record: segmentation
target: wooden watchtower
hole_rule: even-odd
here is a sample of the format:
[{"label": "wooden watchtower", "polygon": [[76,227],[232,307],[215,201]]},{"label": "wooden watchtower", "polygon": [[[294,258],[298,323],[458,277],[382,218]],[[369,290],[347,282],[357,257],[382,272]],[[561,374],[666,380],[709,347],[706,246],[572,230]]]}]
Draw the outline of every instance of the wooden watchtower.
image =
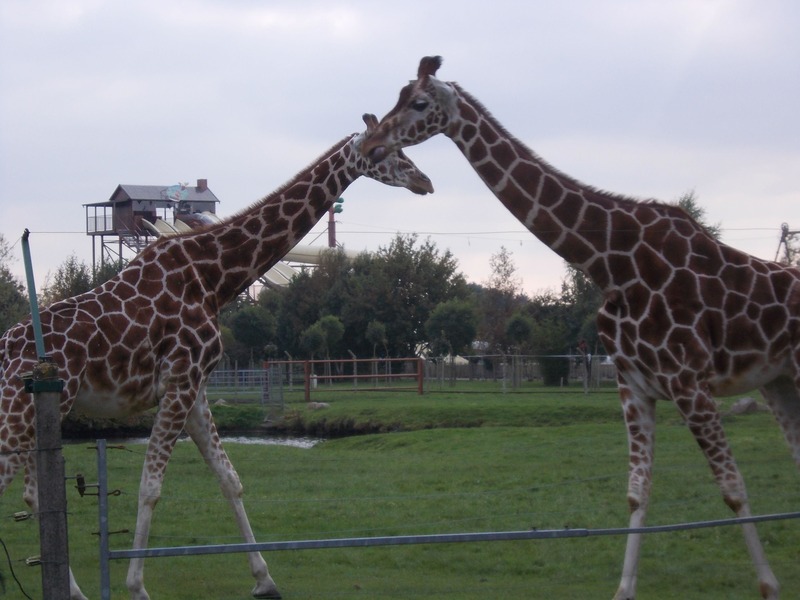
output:
[{"label": "wooden watchtower", "polygon": [[108,201],[84,205],[86,212],[86,234],[92,237],[92,265],[94,270],[106,264],[120,264],[131,258],[158,236],[158,225],[165,223],[173,224],[178,214],[216,215],[216,206],[219,201],[209,188],[206,179],[197,179],[197,186],[179,185],[168,186],[150,185],[118,185]]}]

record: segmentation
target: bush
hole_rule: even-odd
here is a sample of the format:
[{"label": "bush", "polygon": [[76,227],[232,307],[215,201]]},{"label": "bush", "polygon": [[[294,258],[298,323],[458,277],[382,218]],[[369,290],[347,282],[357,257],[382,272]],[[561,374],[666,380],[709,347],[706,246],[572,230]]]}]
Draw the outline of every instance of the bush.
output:
[{"label": "bush", "polygon": [[570,367],[569,362],[569,358],[565,357],[541,357],[540,362],[541,372],[544,386],[556,386],[567,385]]}]

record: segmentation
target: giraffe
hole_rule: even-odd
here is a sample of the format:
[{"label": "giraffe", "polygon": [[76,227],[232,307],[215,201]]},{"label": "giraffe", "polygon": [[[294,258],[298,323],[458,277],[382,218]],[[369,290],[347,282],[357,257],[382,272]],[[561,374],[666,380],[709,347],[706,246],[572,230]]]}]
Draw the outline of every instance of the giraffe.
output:
[{"label": "giraffe", "polygon": [[[739,518],[751,515],[744,482],[729,447],[713,397],[760,389],[782,429],[795,461],[800,468],[800,270],[759,259],[716,241],[681,208],[652,201],[639,201],[591,188],[556,170],[506,131],[486,109],[456,83],[439,81],[435,76],[442,57],[423,57],[416,79],[402,89],[397,104],[368,136],[361,150],[378,160],[387,152],[419,143],[441,132],[452,140],[503,205],[542,242],[584,273],[602,290],[604,300],[597,317],[598,334],[618,370],[618,385],[628,437],[629,461],[628,498],[631,528],[644,526],[651,487],[656,400],[672,400],[706,457],[726,503]],[[757,573],[762,598],[777,599],[780,587],[767,561],[753,523],[743,525],[744,539]],[[635,598],[641,534],[630,534],[627,543],[616,600]]]},{"label": "giraffe", "polygon": [[[433,192],[431,182],[400,150],[385,163],[373,164],[360,152],[364,133],[347,136],[287,183],[246,210],[217,225],[155,241],[134,258],[116,277],[88,292],[54,304],[40,311],[45,350],[57,365],[65,386],[60,401],[62,417],[72,409],[91,415],[116,418],[158,407],[148,444],[140,484],[134,548],[144,548],[147,544],[153,510],[159,497],[166,466],[179,435],[185,429],[218,479],[246,542],[256,542],[242,502],[242,483],[223,448],[204,393],[208,377],[223,355],[218,319],[220,310],[277,262],[316,224],[346,187],[362,175],[421,194]],[[31,396],[24,392],[21,374],[31,371],[37,360],[30,318],[6,331],[0,342],[0,492],[6,488],[21,465],[26,469],[23,497],[34,513],[38,512],[34,449],[34,410]],[[258,598],[281,598],[261,553],[249,553],[250,570],[257,583],[251,593]],[[132,600],[148,600],[143,580],[143,559],[132,559],[126,581]],[[70,599],[86,599],[70,571]],[[378,123],[374,115],[364,115],[368,130]]]}]

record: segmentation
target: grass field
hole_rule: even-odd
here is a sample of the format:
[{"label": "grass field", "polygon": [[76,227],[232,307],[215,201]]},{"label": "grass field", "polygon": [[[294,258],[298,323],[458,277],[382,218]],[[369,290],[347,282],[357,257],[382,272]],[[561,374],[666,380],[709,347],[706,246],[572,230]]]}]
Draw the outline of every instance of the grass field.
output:
[{"label": "grass field", "polygon": [[[337,394],[327,409],[309,412],[301,403],[289,407],[288,418],[320,430],[371,430],[388,432],[330,439],[311,449],[235,444],[226,445],[244,483],[247,510],[259,541],[529,529],[626,527],[627,523],[626,486],[627,459],[626,438],[616,396],[612,391],[589,394],[542,390],[527,394]],[[616,588],[625,544],[623,536],[572,539],[274,552],[264,556],[286,600],[329,598],[523,599],[538,598],[611,598]],[[644,540],[639,580],[639,599],[757,599],[756,581],[738,527],[725,527],[651,535]],[[151,547],[240,542],[231,513],[193,445],[180,443],[170,464],[153,525]],[[654,490],[649,517],[651,525],[730,517],[698,448],[670,404],[660,405]],[[794,511],[800,507],[800,478],[776,424],[768,413],[726,418],[726,427],[749,490],[755,515]],[[146,560],[145,581],[153,599],[248,598],[252,583],[243,554]],[[81,498],[71,486],[68,490],[71,561],[79,582],[90,598],[99,598],[96,498]],[[38,553],[38,524],[34,521],[15,522],[7,517],[23,507],[20,477],[0,500],[1,533],[18,577],[31,598],[41,597],[40,570],[24,566],[24,558]],[[108,454],[110,486],[122,492],[111,499],[110,529],[134,529],[136,495],[145,446],[134,443]],[[759,531],[786,598],[800,597],[800,521],[760,523]],[[67,474],[84,473],[89,481],[96,479],[96,452],[83,443],[65,447]],[[127,598],[124,583],[127,562],[112,562],[113,598]],[[131,533],[112,535],[112,549],[130,548]],[[4,565],[8,597],[23,598]],[[235,419],[236,407],[218,409],[220,420]]]}]

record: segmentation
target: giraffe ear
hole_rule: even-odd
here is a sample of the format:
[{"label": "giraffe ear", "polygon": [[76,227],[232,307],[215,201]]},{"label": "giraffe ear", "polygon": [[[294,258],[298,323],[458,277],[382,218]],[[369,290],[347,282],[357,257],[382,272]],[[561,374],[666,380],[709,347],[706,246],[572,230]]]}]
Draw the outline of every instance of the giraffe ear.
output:
[{"label": "giraffe ear", "polygon": [[434,76],[442,63],[442,56],[429,56],[421,59],[417,75],[419,79],[429,76]]},{"label": "giraffe ear", "polygon": [[376,129],[378,125],[378,121],[377,117],[373,114],[369,113],[365,113],[362,117],[367,127],[367,133],[372,133]]}]

